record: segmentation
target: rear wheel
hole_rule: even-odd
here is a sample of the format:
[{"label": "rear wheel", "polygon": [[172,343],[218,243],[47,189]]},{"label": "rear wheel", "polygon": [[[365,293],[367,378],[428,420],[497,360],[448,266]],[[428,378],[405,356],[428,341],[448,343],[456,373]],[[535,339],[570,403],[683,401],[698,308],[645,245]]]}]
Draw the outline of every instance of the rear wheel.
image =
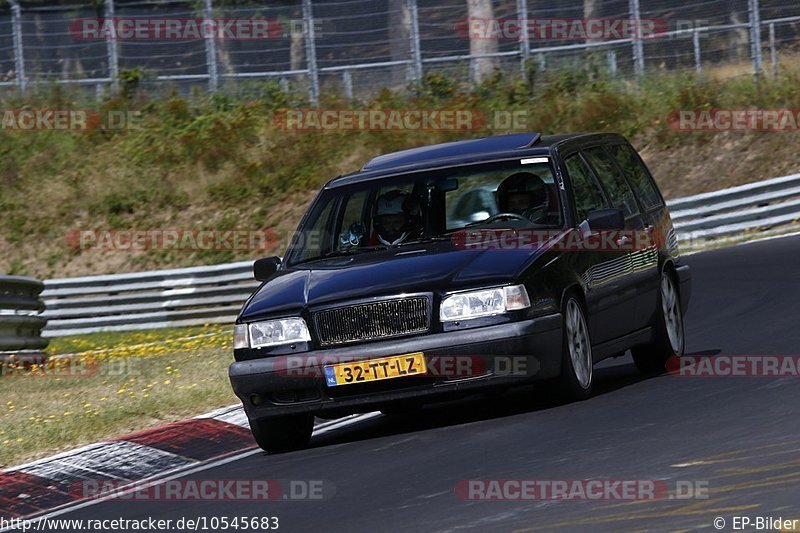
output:
[{"label": "rear wheel", "polygon": [[261,448],[269,453],[277,453],[301,449],[308,445],[313,431],[314,414],[301,414],[260,419],[250,421],[250,428],[256,442]]},{"label": "rear wheel", "polygon": [[673,357],[680,357],[684,351],[684,332],[683,315],[678,290],[673,277],[666,269],[661,276],[658,300],[658,311],[654,330],[654,343],[632,349],[632,353],[635,364],[640,371],[648,374],[665,372],[667,360]]},{"label": "rear wheel", "polygon": [[564,318],[564,338],[562,350],[561,375],[559,380],[560,390],[567,400],[573,401],[585,399],[591,396],[593,385],[593,366],[591,342],[583,308],[581,304],[575,296],[569,296],[563,310]]}]

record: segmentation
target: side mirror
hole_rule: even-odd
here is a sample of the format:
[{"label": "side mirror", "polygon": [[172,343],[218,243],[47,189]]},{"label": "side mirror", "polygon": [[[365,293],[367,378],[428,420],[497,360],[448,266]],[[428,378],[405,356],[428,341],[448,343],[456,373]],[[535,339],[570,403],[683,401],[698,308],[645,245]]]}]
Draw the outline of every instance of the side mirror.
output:
[{"label": "side mirror", "polygon": [[259,281],[265,281],[271,277],[278,269],[282,262],[281,258],[274,256],[256,260],[253,266],[254,278]]},{"label": "side mirror", "polygon": [[621,209],[599,209],[588,213],[587,217],[587,221],[591,230],[623,230],[625,225],[625,220],[623,212]]}]

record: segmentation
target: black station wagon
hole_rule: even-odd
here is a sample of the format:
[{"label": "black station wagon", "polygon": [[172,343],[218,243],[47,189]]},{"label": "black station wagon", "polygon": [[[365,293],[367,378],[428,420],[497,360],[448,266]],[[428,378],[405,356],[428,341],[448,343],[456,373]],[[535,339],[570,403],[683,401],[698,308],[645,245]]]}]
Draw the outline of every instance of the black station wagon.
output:
[{"label": "black station wagon", "polygon": [[593,363],[631,351],[636,366],[645,373],[663,371],[667,359],[684,353],[683,319],[690,296],[690,270],[679,258],[675,233],[664,200],[642,159],[622,135],[596,133],[544,136],[530,132],[421,147],[375,157],[357,172],[333,179],[324,186],[304,216],[283,258],[264,258],[254,262],[255,277],[263,283],[244,305],[235,324],[234,361],[229,371],[233,389],[243,403],[256,442],[270,453],[307,446],[316,417],[329,418],[378,410],[388,414],[416,408],[423,403],[467,392],[547,380],[569,399],[585,399],[593,392]]}]

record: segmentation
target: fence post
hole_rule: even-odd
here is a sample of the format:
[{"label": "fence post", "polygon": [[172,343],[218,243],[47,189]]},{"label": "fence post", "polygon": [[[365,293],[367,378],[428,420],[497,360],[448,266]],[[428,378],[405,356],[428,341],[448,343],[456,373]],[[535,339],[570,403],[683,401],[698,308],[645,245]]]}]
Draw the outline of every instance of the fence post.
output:
[{"label": "fence post", "polygon": [[343,86],[346,99],[353,100],[353,90],[352,75],[350,69],[345,69],[342,74],[343,80]]},{"label": "fence post", "polygon": [[13,45],[14,49],[15,69],[16,79],[21,95],[25,96],[26,88],[25,62],[24,59],[22,34],[21,17],[21,9],[18,0],[9,0],[11,6],[12,18]]},{"label": "fence post", "polygon": [[770,22],[769,27],[770,56],[772,74],[773,78],[776,78],[778,74],[778,66],[776,45],[776,41],[775,24]]},{"label": "fence post", "polygon": [[618,71],[617,58],[616,51],[612,49],[607,52],[607,59],[609,71],[612,76],[616,76]]},{"label": "fence post", "polygon": [[761,34],[761,25],[759,0],[749,0],[749,18],[751,49],[751,56],[753,64],[753,74],[757,79],[762,72]]},{"label": "fence post", "polygon": [[539,70],[543,72],[546,70],[547,66],[546,55],[543,53],[539,53],[538,55],[537,53]]},{"label": "fence post", "polygon": [[[117,41],[115,37],[111,37],[106,40],[108,60],[108,70],[111,81],[111,86],[113,90],[117,90],[119,79],[119,75],[118,52]],[[105,18],[113,21],[115,17],[115,9],[114,0],[105,0],[104,6]]]},{"label": "fence post", "polygon": [[422,83],[423,79],[423,68],[421,48],[417,0],[407,0],[407,4],[410,18],[410,48],[413,65],[412,71],[414,78],[414,82],[418,85]]},{"label": "fence post", "polygon": [[520,65],[522,75],[525,76],[527,64],[530,54],[530,44],[528,30],[528,17],[527,0],[517,0],[517,15],[521,30],[519,40],[521,58]]},{"label": "fence post", "polygon": [[313,105],[317,105],[319,98],[319,74],[316,57],[315,38],[315,30],[311,0],[303,0],[302,3],[304,37],[306,53],[306,58],[310,83],[310,100]]},{"label": "fence post", "polygon": [[[218,88],[219,77],[218,76],[218,62],[215,35],[210,38],[206,34],[205,39],[205,49],[206,53],[207,69],[209,80],[209,92],[216,92]],[[213,17],[212,4],[211,0],[203,0],[203,15],[205,22],[204,26],[209,27],[215,27],[212,23]]]},{"label": "fence post", "polygon": [[693,44],[694,54],[695,68],[698,75],[702,72],[701,52],[700,43],[700,32],[698,28],[695,28],[693,32]]},{"label": "fence post", "polygon": [[641,31],[641,20],[639,0],[629,0],[629,8],[632,21],[631,22],[636,31],[632,43],[634,70],[637,76],[644,74],[645,66],[643,45]]}]

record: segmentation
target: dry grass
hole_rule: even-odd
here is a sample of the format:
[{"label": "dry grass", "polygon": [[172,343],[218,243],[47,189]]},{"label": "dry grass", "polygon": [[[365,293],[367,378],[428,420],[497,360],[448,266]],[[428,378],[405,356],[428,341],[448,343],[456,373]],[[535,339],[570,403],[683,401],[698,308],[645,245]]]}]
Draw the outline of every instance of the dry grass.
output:
[{"label": "dry grass", "polygon": [[211,326],[204,328],[168,329],[129,333],[105,333],[56,339],[48,349],[51,354],[74,354],[70,359],[52,358],[50,363],[36,368],[4,367],[0,382],[0,467],[7,467],[86,444],[186,418],[237,402],[227,378],[227,367],[232,360],[232,342],[229,327]]}]

